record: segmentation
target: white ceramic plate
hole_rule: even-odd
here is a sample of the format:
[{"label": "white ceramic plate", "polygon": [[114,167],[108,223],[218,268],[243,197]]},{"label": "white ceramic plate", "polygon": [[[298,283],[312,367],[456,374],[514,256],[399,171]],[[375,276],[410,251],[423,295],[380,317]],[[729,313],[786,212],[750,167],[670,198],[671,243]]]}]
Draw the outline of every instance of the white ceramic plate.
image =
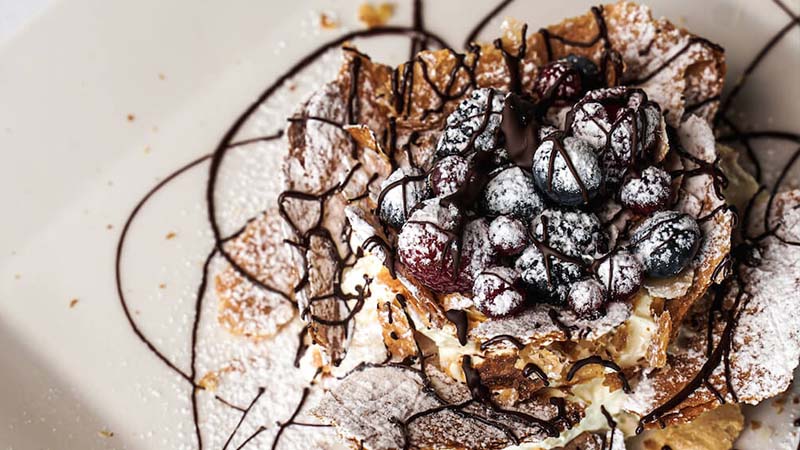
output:
[{"label": "white ceramic plate", "polygon": [[[317,44],[358,26],[354,15],[359,1],[293,1],[242,0],[235,2],[66,0],[54,3],[0,46],[0,182],[2,221],[0,251],[0,449],[161,449],[196,448],[187,384],[150,354],[129,326],[116,295],[114,280],[114,251],[123,222],[142,194],[173,170],[213,150],[221,135],[267,84]],[[203,200],[207,163],[198,164],[153,198],[137,218],[124,254],[125,292],[132,300],[131,311],[144,333],[180,367],[188,365],[193,296],[202,272],[200,266],[211,245]],[[769,0],[656,1],[650,2],[655,11],[727,47],[731,83],[765,43],[791,18]],[[800,82],[800,32],[795,27],[754,73],[736,104],[737,120],[747,128],[800,129]],[[223,172],[222,195],[234,196],[246,186],[253,195],[221,212],[228,230],[265,206],[274,195],[274,177],[263,177],[276,167],[267,145],[256,156],[235,161]],[[424,14],[428,27],[456,45],[495,2],[428,0]],[[767,422],[757,431],[750,428],[739,449],[795,448],[796,434],[791,424],[798,407],[790,400],[780,415],[770,404],[761,408],[759,420]],[[294,81],[297,89],[280,94],[269,110],[275,121],[249,124],[251,132],[274,130],[309,89],[338,66],[335,55]],[[585,11],[591,3],[573,0],[527,2],[518,0],[503,13],[529,22],[535,28]],[[396,64],[408,53],[406,40],[382,39],[366,45],[372,54]],[[219,448],[240,414],[208,419],[200,418],[227,431],[206,433],[207,448]],[[760,151],[773,167],[780,167],[788,149],[776,142],[763,142]],[[210,365],[220,335],[205,334],[200,364]],[[342,28],[323,32],[317,25],[320,10],[338,15]],[[410,0],[399,4],[392,23],[409,24]],[[268,431],[252,444],[268,447],[275,424],[265,421]],[[233,442],[235,448],[259,423],[246,423]],[[304,448],[301,432],[287,432],[288,445]],[[274,393],[275,406],[297,393]],[[486,37],[495,36],[499,20],[487,26]],[[800,2],[793,0],[788,6],[800,12]],[[771,434],[781,441],[765,444]],[[231,357],[236,350],[218,348]]]}]

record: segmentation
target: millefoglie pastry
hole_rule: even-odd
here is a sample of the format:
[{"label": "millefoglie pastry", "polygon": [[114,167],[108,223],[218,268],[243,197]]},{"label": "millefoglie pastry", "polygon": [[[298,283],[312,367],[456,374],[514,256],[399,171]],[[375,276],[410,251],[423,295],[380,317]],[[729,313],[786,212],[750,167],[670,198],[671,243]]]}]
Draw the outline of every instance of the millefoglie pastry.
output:
[{"label": "millefoglie pastry", "polygon": [[[794,306],[800,271],[800,191],[766,198],[737,164],[734,152],[717,144],[711,128],[725,74],[724,52],[719,46],[652,16],[646,7],[620,1],[531,34],[526,26],[507,20],[501,39],[460,52],[449,49],[423,51],[397,69],[380,64],[348,45],[339,75],[312,95],[294,114],[287,132],[290,151],[284,163],[285,188],[277,210],[252,223],[229,245],[235,258],[266,283],[292,287],[307,329],[308,348],[296,363],[320,371],[320,384],[327,391],[311,412],[357,448],[624,449],[628,438],[639,434],[644,448],[662,448],[684,439],[699,448],[730,448],[743,425],[738,403],[754,404],[786,390],[800,354],[800,314]],[[246,280],[232,269],[217,277],[221,322],[232,332],[259,339],[271,336],[293,316],[281,294],[265,292],[260,299],[237,290]],[[766,217],[760,225],[736,217]],[[292,244],[278,247],[279,235]]]}]

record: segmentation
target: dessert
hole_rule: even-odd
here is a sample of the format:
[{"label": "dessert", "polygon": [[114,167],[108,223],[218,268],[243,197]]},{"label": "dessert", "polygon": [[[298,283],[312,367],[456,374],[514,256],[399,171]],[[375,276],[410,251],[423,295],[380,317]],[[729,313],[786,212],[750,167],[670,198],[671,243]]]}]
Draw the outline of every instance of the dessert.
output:
[{"label": "dessert", "polygon": [[[726,68],[722,48],[665,20],[653,19],[647,7],[624,1],[593,8],[586,14],[530,34],[526,25],[507,19],[502,37],[490,43],[471,42],[463,53],[447,48],[424,50],[436,37],[411,29],[414,41],[411,60],[395,68],[378,63],[348,43],[341,49],[345,60],[336,77],[309,96],[292,115],[284,135],[289,149],[283,163],[283,189],[276,206],[227,238],[222,238],[213,212],[215,171],[238,128],[234,127],[212,158],[209,209],[218,252],[229,266],[214,278],[220,324],[231,333],[255,341],[267,341],[301,320],[300,343],[292,363],[312,379],[290,421],[281,423],[274,444],[302,410],[340,444],[354,448],[605,449],[644,448],[731,448],[742,428],[739,404],[756,404],[787,389],[800,356],[800,314],[793,305],[800,271],[800,192],[765,192],[737,163],[732,150],[717,142],[714,131]],[[199,385],[213,392],[216,374]],[[704,430],[724,424],[711,441]]]}]

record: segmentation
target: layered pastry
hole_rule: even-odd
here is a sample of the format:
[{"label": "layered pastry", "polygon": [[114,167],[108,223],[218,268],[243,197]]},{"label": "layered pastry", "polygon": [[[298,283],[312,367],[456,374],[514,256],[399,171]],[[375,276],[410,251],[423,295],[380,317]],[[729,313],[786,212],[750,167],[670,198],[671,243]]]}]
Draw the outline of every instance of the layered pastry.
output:
[{"label": "layered pastry", "polygon": [[[624,449],[635,440],[646,448],[730,448],[743,426],[738,404],[753,404],[786,390],[800,355],[800,311],[795,307],[800,269],[800,191],[767,196],[738,164],[734,151],[717,144],[710,124],[716,112],[725,74],[724,49],[665,20],[654,20],[646,7],[623,2],[594,8],[586,14],[530,34],[527,26],[507,20],[501,37],[491,43],[474,43],[463,53],[450,49],[421,51],[400,67],[383,66],[347,44],[340,73],[298,108],[287,131],[289,152],[284,164],[285,187],[276,212],[252,223],[230,245],[236,259],[274,285],[290,286],[305,324],[307,350],[298,353],[297,364],[319,373],[319,383],[325,391],[311,412],[355,448]],[[256,298],[239,288],[252,281],[231,269],[217,278],[221,322],[233,332],[255,338],[270,337],[294,316],[286,291],[263,292]]]}]

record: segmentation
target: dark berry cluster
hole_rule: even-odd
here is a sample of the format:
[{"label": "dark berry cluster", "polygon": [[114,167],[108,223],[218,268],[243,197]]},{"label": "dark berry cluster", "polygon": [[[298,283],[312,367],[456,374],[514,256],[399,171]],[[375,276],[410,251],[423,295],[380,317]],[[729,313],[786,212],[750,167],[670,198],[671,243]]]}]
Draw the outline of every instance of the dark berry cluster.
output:
[{"label": "dark berry cluster", "polygon": [[[639,89],[600,86],[603,78],[591,60],[573,56],[543,66],[529,94],[504,93],[488,88],[474,90],[446,120],[430,170],[398,169],[383,183],[376,211],[385,224],[397,232],[397,259],[412,277],[438,293],[460,292],[472,295],[474,306],[488,317],[500,317],[515,313],[529,303],[546,302],[570,308],[581,317],[596,318],[604,313],[606,302],[630,300],[643,285],[645,277],[671,277],[682,271],[693,259],[702,237],[698,223],[690,216],[669,210],[672,195],[671,176],[658,166],[663,156],[664,125],[659,107]],[[633,235],[611,233],[594,212],[611,207],[631,211]],[[551,123],[550,108],[568,108],[565,123]]]}]

